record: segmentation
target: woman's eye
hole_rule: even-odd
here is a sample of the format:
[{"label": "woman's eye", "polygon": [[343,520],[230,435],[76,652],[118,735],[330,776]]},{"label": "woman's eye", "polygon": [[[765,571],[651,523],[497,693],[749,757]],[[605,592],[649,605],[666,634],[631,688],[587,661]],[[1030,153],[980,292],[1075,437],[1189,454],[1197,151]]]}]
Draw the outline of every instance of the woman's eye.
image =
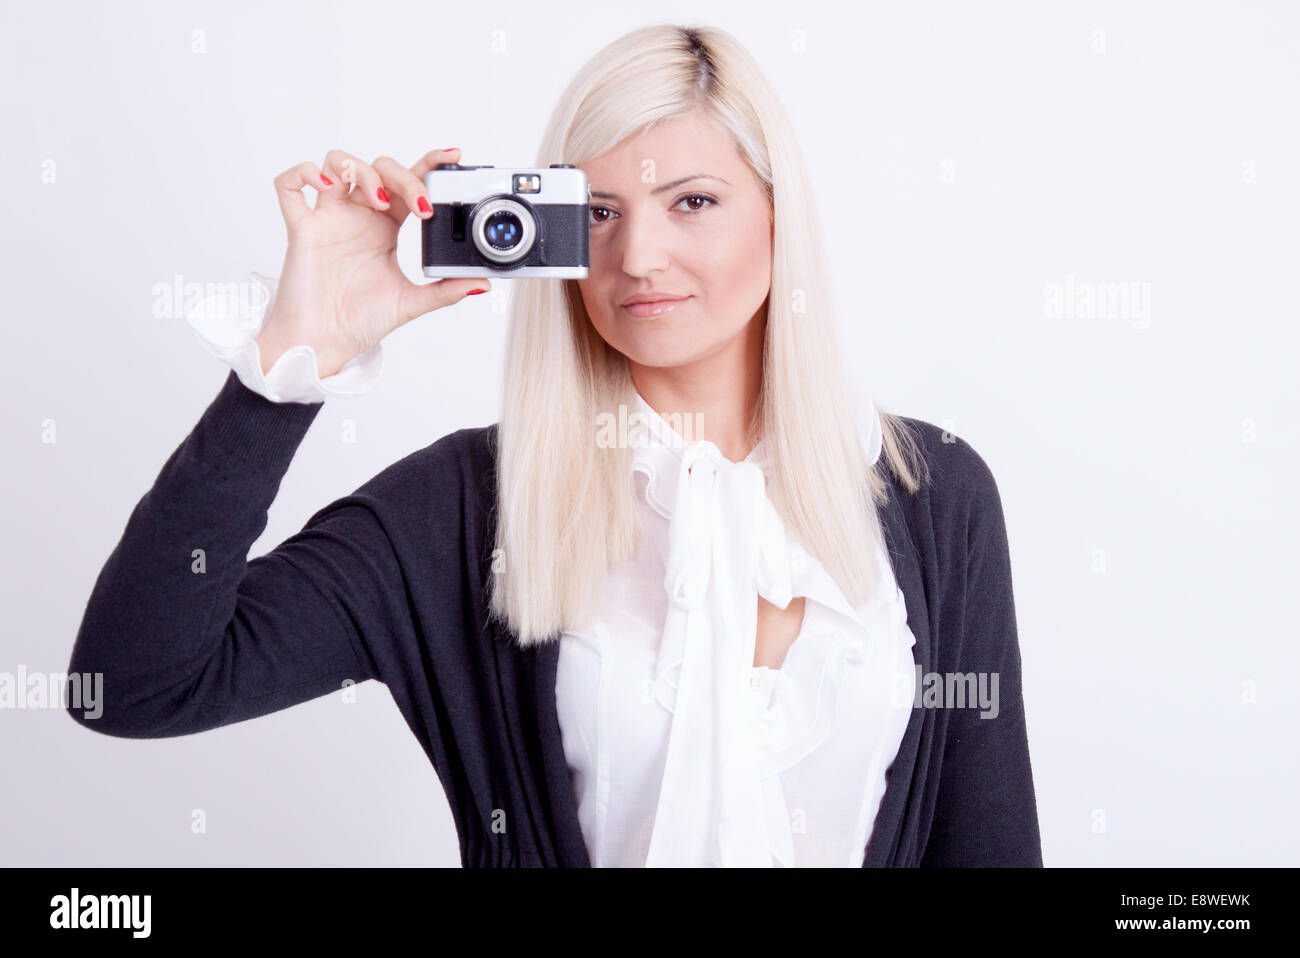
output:
[{"label": "woman's eye", "polygon": [[679,203],[695,200],[703,201],[702,205],[690,207],[686,212],[700,212],[705,208],[703,202],[712,205],[718,202],[711,197],[700,194],[689,194],[681,199]]},{"label": "woman's eye", "polygon": [[[693,213],[702,212],[706,205],[716,205],[718,201],[711,197],[703,194],[690,194],[681,198],[676,205],[687,203],[689,207],[682,212]],[[590,214],[589,224],[594,226],[609,222],[620,215],[607,207],[592,205],[588,207]],[[693,205],[690,201],[696,201]]]}]

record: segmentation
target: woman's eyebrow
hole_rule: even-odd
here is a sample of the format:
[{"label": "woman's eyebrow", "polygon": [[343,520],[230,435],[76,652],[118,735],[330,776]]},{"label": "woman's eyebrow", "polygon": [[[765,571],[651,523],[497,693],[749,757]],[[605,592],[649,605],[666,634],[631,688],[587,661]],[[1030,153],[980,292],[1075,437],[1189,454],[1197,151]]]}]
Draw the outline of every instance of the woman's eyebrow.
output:
[{"label": "woman's eyebrow", "polygon": [[[709,179],[716,180],[730,186],[729,182],[722,178],[708,174],[694,174],[659,186],[650,191],[652,195],[674,189],[694,180],[703,179]],[[617,194],[607,192],[589,190],[590,198],[618,200],[619,198]]]}]

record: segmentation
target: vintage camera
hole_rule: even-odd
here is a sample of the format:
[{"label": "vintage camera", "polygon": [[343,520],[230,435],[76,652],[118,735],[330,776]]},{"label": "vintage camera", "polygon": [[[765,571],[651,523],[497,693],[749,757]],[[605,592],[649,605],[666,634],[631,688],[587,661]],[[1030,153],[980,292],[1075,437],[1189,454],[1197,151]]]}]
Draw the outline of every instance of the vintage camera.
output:
[{"label": "vintage camera", "polygon": [[424,183],[435,214],[422,222],[422,264],[425,277],[520,277],[587,278],[589,263],[589,187],[585,172],[569,164],[554,164],[546,169],[512,169],[444,163],[425,174]]}]

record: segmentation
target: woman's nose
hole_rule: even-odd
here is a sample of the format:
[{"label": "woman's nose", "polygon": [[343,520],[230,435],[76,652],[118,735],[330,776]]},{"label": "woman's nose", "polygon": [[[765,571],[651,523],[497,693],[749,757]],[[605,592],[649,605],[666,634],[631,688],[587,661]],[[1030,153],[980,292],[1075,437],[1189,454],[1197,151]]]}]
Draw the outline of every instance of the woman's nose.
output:
[{"label": "woman's nose", "polygon": [[623,233],[622,268],[628,275],[643,276],[655,271],[667,270],[671,258],[666,235],[661,224],[654,222],[652,217],[638,216],[633,221],[626,224]]}]

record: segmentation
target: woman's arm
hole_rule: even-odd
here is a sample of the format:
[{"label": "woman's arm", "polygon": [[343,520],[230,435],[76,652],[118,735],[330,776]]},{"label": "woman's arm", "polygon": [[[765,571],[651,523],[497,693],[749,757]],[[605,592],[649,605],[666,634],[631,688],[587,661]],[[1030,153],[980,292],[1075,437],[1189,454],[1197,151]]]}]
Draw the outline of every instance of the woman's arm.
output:
[{"label": "woman's arm", "polygon": [[[284,353],[299,349],[291,361],[315,359],[315,369],[301,371],[298,393],[323,394],[322,382],[365,360],[391,330],[491,286],[483,279],[448,279],[418,286],[405,278],[394,254],[399,227],[412,212],[422,221],[434,215],[422,177],[440,163],[459,160],[458,149],[430,151],[408,170],[386,155],[369,164],[340,149],[327,152],[323,168],[306,160],[275,176],[274,185],[288,235],[285,263],[245,374],[257,392],[232,369],[218,396],[163,467],[151,490],[141,499],[95,584],[73,649],[69,672],[102,675],[102,714],[76,707],[81,684],[69,676],[69,712],[82,724],[113,736],[162,737],[193,733],[268,713],[380,674],[369,640],[401,641],[415,628],[395,548],[385,530],[369,485],[317,512],[302,531],[268,554],[247,563],[248,550],[264,529],[279,483],[322,403],[273,401],[265,395],[266,378]],[[242,357],[243,345],[218,346],[222,358]],[[309,185],[316,191],[316,205],[308,205],[302,191]]]},{"label": "woman's arm", "polygon": [[974,673],[981,682],[998,676],[996,717],[983,717],[980,707],[950,708],[936,806],[928,842],[920,863],[922,867],[1042,866],[1041,844],[1021,687],[1021,667],[1007,535],[999,492],[988,466],[971,450],[973,481],[966,545],[967,568],[961,630],[961,673]]},{"label": "woman's arm", "polygon": [[69,706],[70,715],[88,728],[118,737],[151,738],[190,734],[262,715],[340,689],[346,680],[382,679],[366,642],[373,636],[394,636],[412,628],[409,610],[401,599],[401,571],[391,542],[363,496],[348,496],[316,512],[303,529],[269,553],[247,562],[249,548],[265,528],[268,510],[296,451],[322,404],[274,403],[246,388],[232,372],[193,430],[164,464],[151,489],[140,500],[94,585],[72,652],[68,673],[102,673],[102,715]]}]

